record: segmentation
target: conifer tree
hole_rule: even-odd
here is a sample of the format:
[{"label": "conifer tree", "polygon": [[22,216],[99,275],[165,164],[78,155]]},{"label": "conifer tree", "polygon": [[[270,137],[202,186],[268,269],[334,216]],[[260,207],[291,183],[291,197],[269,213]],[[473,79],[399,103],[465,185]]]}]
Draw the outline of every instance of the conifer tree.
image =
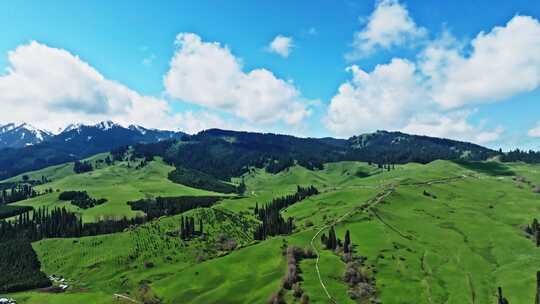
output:
[{"label": "conifer tree", "polygon": [[503,298],[502,289],[501,287],[498,287],[498,304],[509,304],[509,302],[504,296]]},{"label": "conifer tree", "polygon": [[345,253],[349,253],[350,251],[351,242],[350,241],[350,234],[349,230],[347,230],[345,235],[344,246],[344,251]]},{"label": "conifer tree", "polygon": [[329,249],[333,250],[337,248],[337,241],[334,227],[333,225],[330,229],[329,234],[326,245],[327,249]]}]

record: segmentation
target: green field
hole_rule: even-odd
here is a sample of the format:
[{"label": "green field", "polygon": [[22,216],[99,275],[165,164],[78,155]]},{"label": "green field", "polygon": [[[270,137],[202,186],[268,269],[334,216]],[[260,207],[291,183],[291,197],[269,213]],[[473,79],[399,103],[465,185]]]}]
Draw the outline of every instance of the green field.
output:
[{"label": "green field", "polygon": [[[141,169],[134,169],[133,161],[129,168],[127,162],[119,162],[111,166],[104,166],[94,171],[80,174],[74,174],[72,164],[56,166],[27,174],[33,179],[39,179],[44,176],[53,181],[36,187],[36,190],[53,189],[53,193],[40,196],[14,204],[24,206],[31,206],[35,208],[56,206],[70,209],[81,213],[85,222],[94,221],[101,217],[113,216],[120,217],[124,216],[131,217],[143,214],[137,211],[132,211],[126,202],[148,197],[191,195],[216,195],[218,194],[173,183],[167,179],[167,174],[175,168],[167,165],[160,160],[156,160]],[[72,190],[86,191],[94,198],[106,198],[108,203],[87,209],[81,209],[68,202],[58,200],[59,191],[74,191]],[[11,180],[20,180],[22,176],[18,176]],[[105,155],[99,155],[88,160],[103,156]]]},{"label": "green field", "polygon": [[[510,303],[532,303],[535,297],[536,271],[540,269],[540,250],[524,232],[524,226],[540,215],[540,195],[532,190],[540,181],[540,166],[492,163],[459,164],[447,161],[436,161],[426,165],[410,164],[396,166],[395,170],[385,171],[357,162],[326,163],[324,170],[313,171],[297,166],[277,174],[254,170],[244,176],[247,189],[244,198],[225,200],[211,208],[193,210],[188,212],[206,223],[208,238],[184,242],[173,234],[179,227],[180,215],[163,218],[120,233],[76,239],[46,239],[33,244],[45,273],[65,276],[71,286],[66,293],[56,294],[33,291],[10,294],[21,303],[130,303],[127,299],[115,299],[115,294],[143,303],[263,303],[278,290],[286,270],[286,259],[281,253],[284,242],[308,248],[316,233],[325,233],[333,224],[340,239],[348,229],[357,254],[367,257],[366,264],[376,270],[375,274],[378,297],[382,303],[496,303],[496,287],[501,286]],[[48,175],[53,182],[38,187],[65,190],[87,190],[93,197],[109,199],[106,204],[81,211],[67,203],[57,201],[57,192],[18,203],[33,206],[67,206],[82,213],[85,222],[105,215],[136,216],[125,203],[130,200],[157,195],[209,195],[216,194],[171,183],[166,174],[173,169],[157,159],[142,169],[128,168],[125,162],[79,175],[72,174],[66,165],[45,169],[31,176]],[[252,210],[256,204],[260,206],[275,197],[294,192],[297,185],[315,185],[321,193],[288,207],[282,214],[295,218],[295,233],[258,242],[251,239],[256,220]],[[323,249],[318,236],[313,243],[320,256],[318,264],[322,280],[336,303],[355,303],[347,293],[348,286],[342,280],[345,265],[335,253]],[[329,303],[315,270],[316,259],[301,260],[302,288],[312,303]],[[235,241],[237,247],[233,250],[221,247],[224,238]],[[298,303],[289,292],[285,299]]]}]

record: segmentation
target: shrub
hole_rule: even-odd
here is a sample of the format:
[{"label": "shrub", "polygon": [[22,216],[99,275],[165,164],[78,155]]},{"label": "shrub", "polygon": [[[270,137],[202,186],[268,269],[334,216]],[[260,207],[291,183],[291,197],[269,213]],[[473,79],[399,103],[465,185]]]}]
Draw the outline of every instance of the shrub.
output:
[{"label": "shrub", "polygon": [[59,200],[66,201],[71,201],[71,205],[72,204],[83,209],[93,208],[92,207],[106,203],[108,199],[97,199],[90,197],[86,191],[65,191],[59,194]]}]

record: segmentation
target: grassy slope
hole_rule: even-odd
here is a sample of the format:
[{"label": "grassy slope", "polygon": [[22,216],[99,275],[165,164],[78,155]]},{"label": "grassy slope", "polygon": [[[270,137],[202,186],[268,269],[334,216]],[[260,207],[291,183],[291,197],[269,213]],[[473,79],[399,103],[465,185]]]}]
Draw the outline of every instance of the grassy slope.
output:
[{"label": "grassy slope", "polygon": [[[7,179],[1,182],[12,182],[21,181],[24,175],[28,176],[32,180],[41,180],[43,176],[47,177],[50,180],[55,180],[76,174],[73,171],[74,163],[72,162],[62,164],[48,167],[39,170],[27,172]],[[101,153],[82,160],[85,161],[90,161],[96,167],[96,161],[105,159],[110,153]]]},{"label": "grassy slope", "polygon": [[[55,206],[63,206],[82,213],[84,221],[92,221],[101,216],[125,216],[132,217],[143,213],[132,211],[126,202],[152,196],[202,195],[208,195],[217,194],[207,191],[193,188],[173,183],[167,179],[167,173],[174,169],[159,160],[150,163],[142,169],[136,170],[132,167],[128,168],[126,162],[119,162],[112,166],[105,166],[94,171],[81,174],[75,174],[62,166],[67,166],[70,170],[73,165],[63,165],[45,169],[32,174],[38,176],[51,176],[52,182],[35,188],[39,189],[52,188],[56,192],[16,203],[18,205],[38,207],[47,206],[51,208]],[[63,191],[70,190],[85,190],[94,198],[106,198],[109,202],[89,209],[81,209],[66,202],[59,201],[57,190]]]},{"label": "grassy slope", "polygon": [[[299,232],[285,238],[291,243],[306,247],[318,228],[332,222],[374,196],[387,185],[467,175],[464,179],[439,184],[398,186],[393,194],[367,212],[354,212],[335,227],[341,239],[346,229],[350,230],[357,252],[368,257],[368,262],[377,268],[377,282],[382,303],[473,303],[494,303],[496,286],[502,286],[511,303],[533,302],[536,268],[530,265],[540,265],[540,252],[522,231],[522,227],[540,214],[539,196],[528,185],[515,181],[500,168],[480,167],[466,167],[446,161],[437,161],[427,165],[410,164],[363,178],[354,177],[358,171],[373,173],[378,170],[361,163],[329,163],[323,171],[313,172],[297,167],[274,176],[257,170],[246,177],[249,197],[226,201],[211,212],[233,211],[245,221],[253,220],[252,209],[257,201],[260,205],[275,196],[294,191],[295,185],[315,185],[324,193],[289,207],[285,214],[297,218]],[[129,293],[136,298],[141,280],[150,280],[153,291],[166,303],[262,303],[277,289],[285,270],[284,258],[280,254],[281,238],[276,238],[237,250],[229,255],[199,263],[196,256],[208,249],[209,243],[194,243],[187,247],[174,247],[181,241],[168,239],[165,232],[175,230],[178,217],[164,219],[129,232],[75,240],[45,240],[34,244],[46,272],[62,274],[69,278],[79,278],[75,285],[85,289],[75,289],[63,295],[46,295],[34,292],[16,294],[21,303],[68,303],[90,300],[97,303],[112,303],[112,293]],[[320,264],[321,274],[331,294],[340,303],[353,303],[346,294],[347,287],[340,279],[345,265],[332,253],[323,249]],[[301,264],[304,288],[313,303],[327,303],[314,269],[315,260],[304,260]],[[214,224],[215,233],[229,226],[227,233],[234,236],[244,244],[249,244],[249,227],[236,229],[235,221],[215,218],[208,221]],[[513,163],[509,169],[535,183],[540,183],[539,167]],[[132,261],[125,261],[134,248],[140,248],[140,256]],[[144,268],[144,261],[149,259],[156,263],[155,268]],[[422,195],[424,190],[437,195],[436,199]],[[137,245],[142,239],[153,246]]]}]

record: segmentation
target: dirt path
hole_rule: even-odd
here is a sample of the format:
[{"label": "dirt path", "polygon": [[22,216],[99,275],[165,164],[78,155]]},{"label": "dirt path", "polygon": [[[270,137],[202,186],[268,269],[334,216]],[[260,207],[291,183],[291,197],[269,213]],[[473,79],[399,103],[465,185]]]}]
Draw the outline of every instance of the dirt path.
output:
[{"label": "dirt path", "polygon": [[[371,210],[374,207],[395,191],[398,186],[420,186],[436,184],[443,184],[474,176],[464,175],[430,180],[422,182],[415,182],[391,184],[386,186],[370,186],[369,188],[381,187],[385,187],[385,190],[381,191],[374,197],[370,199],[360,206],[354,208],[337,219],[330,224],[325,225],[319,229],[311,239],[310,244],[316,255],[317,256],[315,266],[319,282],[330,303],[337,304],[336,300],[331,296],[322,278],[319,267],[320,258],[320,254],[315,245],[315,241],[321,232],[341,222],[353,214],[359,211],[370,212],[375,215],[376,218],[392,230],[396,232],[403,237],[410,240],[412,237],[403,233],[396,228],[385,222],[375,211]],[[362,185],[362,187],[368,188],[367,186]]]},{"label": "dirt path", "polygon": [[336,300],[332,297],[328,291],[326,286],[322,278],[319,267],[320,258],[320,254],[317,248],[314,243],[317,238],[321,232],[341,222],[353,214],[359,211],[365,211],[376,205],[385,199],[389,195],[394,192],[395,188],[391,186],[383,192],[378,193],[375,197],[370,199],[366,202],[358,207],[355,208],[346,213],[331,223],[324,226],[320,228],[312,238],[310,244],[316,255],[317,256],[315,266],[319,282],[321,286],[327,297],[331,303],[337,304]]},{"label": "dirt path", "polygon": [[134,303],[140,304],[142,302],[139,302],[133,299],[121,294],[115,294],[113,295],[116,301],[117,300],[124,300],[129,302]]}]

